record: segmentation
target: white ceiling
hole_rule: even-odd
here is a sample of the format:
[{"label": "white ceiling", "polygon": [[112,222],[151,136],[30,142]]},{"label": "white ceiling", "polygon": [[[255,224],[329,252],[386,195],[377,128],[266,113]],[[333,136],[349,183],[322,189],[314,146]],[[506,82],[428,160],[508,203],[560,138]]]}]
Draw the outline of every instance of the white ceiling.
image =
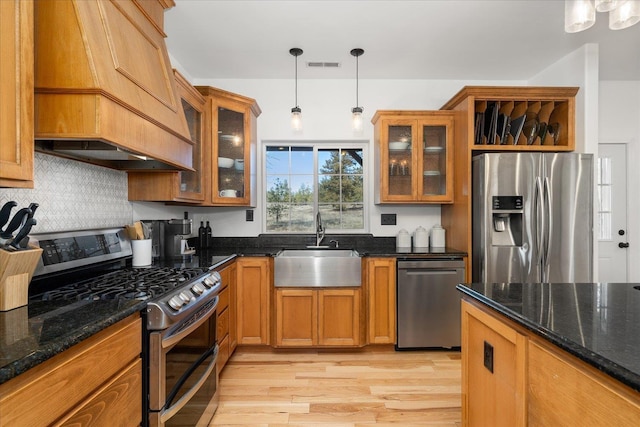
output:
[{"label": "white ceiling", "polygon": [[[298,78],[353,78],[355,74],[355,58],[348,53],[353,48],[363,48],[366,52],[359,58],[359,77],[365,79],[414,79],[527,80],[554,62],[586,43],[599,44],[599,80],[640,80],[640,23],[625,30],[613,31],[608,29],[608,13],[598,13],[594,27],[580,33],[568,34],[564,32],[564,0],[413,0],[355,0],[347,1],[325,0],[308,1],[304,0],[275,1],[265,0],[176,0],[176,6],[165,13],[165,28],[169,52],[194,79],[280,79],[294,77],[295,59],[288,52],[293,46],[305,50],[298,60]],[[338,69],[313,69],[305,67],[308,61],[336,61],[342,64]]]}]

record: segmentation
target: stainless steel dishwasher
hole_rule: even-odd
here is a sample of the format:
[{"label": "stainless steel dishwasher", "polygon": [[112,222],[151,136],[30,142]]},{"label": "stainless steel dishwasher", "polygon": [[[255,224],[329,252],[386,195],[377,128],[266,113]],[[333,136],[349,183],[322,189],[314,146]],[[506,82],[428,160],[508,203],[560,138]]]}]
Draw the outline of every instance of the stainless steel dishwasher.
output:
[{"label": "stainless steel dishwasher", "polygon": [[460,346],[460,303],[461,297],[456,288],[456,284],[464,282],[465,274],[464,262],[462,258],[440,258],[436,259],[399,259],[397,265],[397,349],[411,349],[437,347],[451,348]]}]

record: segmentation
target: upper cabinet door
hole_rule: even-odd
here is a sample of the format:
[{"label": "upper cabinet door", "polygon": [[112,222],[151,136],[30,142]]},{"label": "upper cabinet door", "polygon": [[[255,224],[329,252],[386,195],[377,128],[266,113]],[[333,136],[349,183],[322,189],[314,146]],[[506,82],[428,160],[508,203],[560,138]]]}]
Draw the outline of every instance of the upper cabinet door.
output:
[{"label": "upper cabinet door", "polygon": [[422,201],[447,203],[453,200],[453,157],[451,152],[453,141],[453,117],[441,117],[425,118],[419,121],[418,133],[419,137],[419,151],[416,155],[419,167],[418,179],[418,199]]},{"label": "upper cabinet door", "polygon": [[378,111],[374,116],[376,168],[375,173],[376,203],[420,204],[425,203],[451,203],[453,199],[453,159],[452,150],[454,122],[453,113],[438,111]]},{"label": "upper cabinet door", "polygon": [[34,155],[33,128],[34,106],[33,102],[34,74],[33,13],[34,5],[32,0],[2,0],[0,4],[0,50],[3,56],[0,65],[0,187],[12,187],[33,188],[33,171]]},{"label": "upper cabinet door", "polygon": [[198,91],[186,81],[186,80],[181,74],[174,70],[177,86],[192,142],[193,142],[192,155],[192,163],[193,171],[183,171],[179,172],[179,185],[178,192],[180,200],[202,202],[204,199],[204,180],[203,176],[204,164],[203,148],[208,137],[205,133],[205,115],[206,101]]},{"label": "upper cabinet door", "polygon": [[203,151],[209,140],[205,118],[206,100],[180,73],[174,70],[176,85],[192,143],[192,162],[193,171],[129,171],[128,176],[128,193],[130,201],[152,201],[191,204],[201,204],[205,199],[205,189],[203,173],[205,168]]},{"label": "upper cabinet door", "polygon": [[255,206],[256,200],[256,155],[257,135],[256,122],[261,111],[254,99],[249,98],[212,87],[196,87],[207,100],[207,115],[211,125],[209,130],[211,141],[205,155],[207,157],[205,170],[209,173],[205,176],[206,185],[204,205],[213,206]]}]

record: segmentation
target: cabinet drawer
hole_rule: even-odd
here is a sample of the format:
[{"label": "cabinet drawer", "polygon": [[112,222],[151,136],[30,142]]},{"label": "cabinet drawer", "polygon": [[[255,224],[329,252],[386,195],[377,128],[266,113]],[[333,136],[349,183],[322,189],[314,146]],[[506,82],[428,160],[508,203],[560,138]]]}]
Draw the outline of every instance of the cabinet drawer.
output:
[{"label": "cabinet drawer", "polygon": [[229,328],[229,309],[222,311],[222,313],[218,314],[217,321],[217,326],[216,337],[219,344],[224,339],[228,336]]},{"label": "cabinet drawer", "polygon": [[142,327],[140,317],[136,314],[98,333],[84,341],[2,385],[0,389],[0,411],[2,415],[0,426],[49,424],[81,403],[88,396],[93,394],[122,369],[141,356]]},{"label": "cabinet drawer", "polygon": [[217,309],[218,313],[220,313],[226,309],[228,307],[229,303],[229,288],[228,286],[222,290],[219,294],[219,300]]},{"label": "cabinet drawer", "polygon": [[229,352],[229,339],[227,335],[220,343],[219,346],[219,350],[217,360],[217,371],[219,375],[228,360],[230,355]]},{"label": "cabinet drawer", "polygon": [[66,417],[58,426],[109,425],[138,425],[142,420],[142,403],[140,398],[142,391],[142,362],[140,358],[128,365],[129,367],[103,386],[99,392]]}]

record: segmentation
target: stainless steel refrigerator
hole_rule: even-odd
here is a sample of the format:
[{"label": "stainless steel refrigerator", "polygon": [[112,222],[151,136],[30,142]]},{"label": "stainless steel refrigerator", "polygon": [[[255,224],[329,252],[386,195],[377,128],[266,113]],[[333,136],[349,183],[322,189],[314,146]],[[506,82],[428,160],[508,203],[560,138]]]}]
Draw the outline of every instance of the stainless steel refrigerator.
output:
[{"label": "stainless steel refrigerator", "polygon": [[473,223],[472,232],[473,238],[472,278],[474,282],[515,283],[538,282],[593,282],[593,156],[589,154],[565,153],[490,153],[473,157],[472,205]]}]

